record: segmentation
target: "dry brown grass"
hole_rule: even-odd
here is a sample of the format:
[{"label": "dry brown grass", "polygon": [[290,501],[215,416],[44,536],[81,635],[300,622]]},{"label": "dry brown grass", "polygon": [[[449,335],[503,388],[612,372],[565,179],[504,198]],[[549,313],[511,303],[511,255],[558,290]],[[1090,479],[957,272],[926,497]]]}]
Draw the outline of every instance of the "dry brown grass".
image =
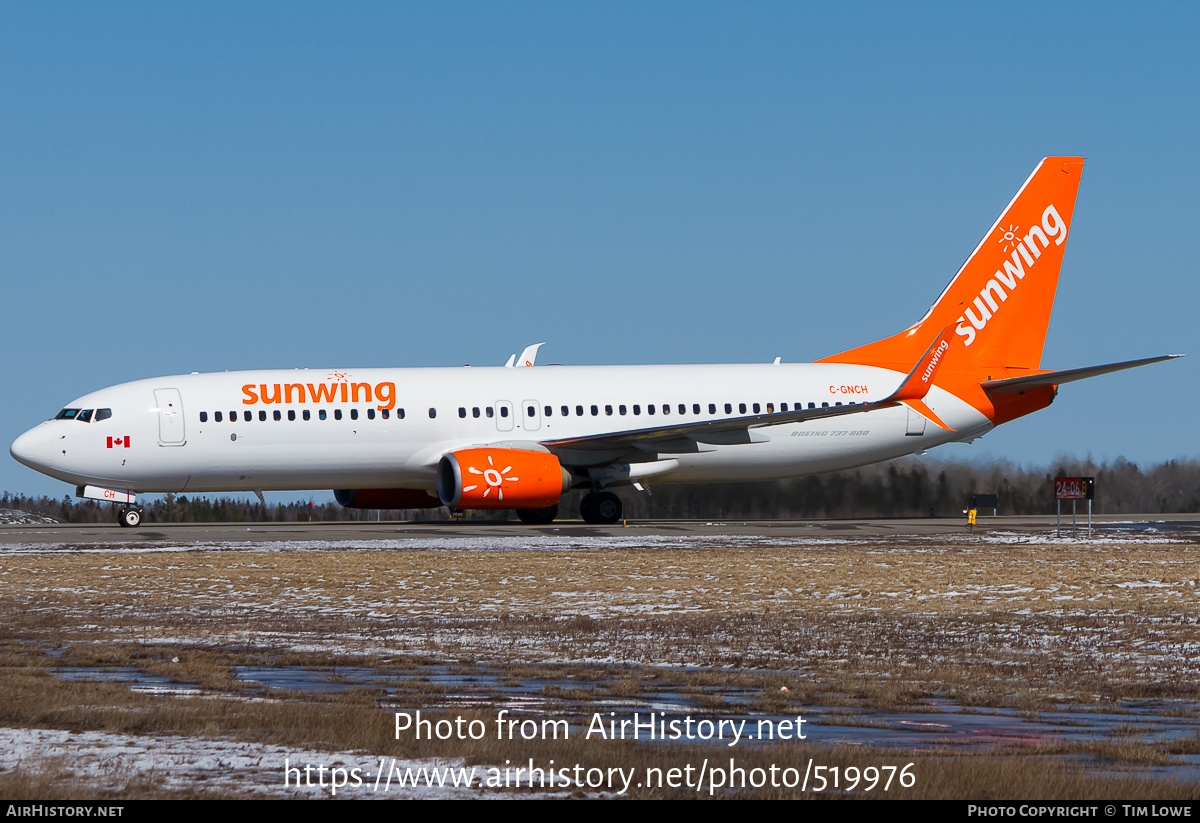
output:
[{"label": "dry brown grass", "polygon": [[[797,715],[813,704],[845,707],[847,723],[863,708],[921,710],[932,695],[973,706],[1014,708],[1029,715],[1066,703],[1113,706],[1130,699],[1181,699],[1180,715],[1194,715],[1200,684],[1193,648],[1200,624],[1196,582],[1200,577],[1200,545],[940,545],[926,539],[823,546],[603,552],[382,552],[86,554],[24,555],[0,569],[0,718],[8,726],[227,737],[285,745],[414,757],[433,754],[489,764],[508,758],[651,765],[704,759],[712,749],[566,743],[415,746],[391,740],[391,715],[379,709],[380,689],[351,689],[328,697],[272,692],[275,702],[248,701],[260,691],[233,677],[233,666],[319,666],[331,682],[347,682],[346,668],[362,666],[391,673],[389,703],[430,709],[448,699],[441,675],[472,678],[475,706],[498,705],[497,683],[531,686],[570,714],[598,701],[683,693],[706,712],[756,710]],[[1195,740],[1150,746],[1131,737],[1029,752],[1037,758],[921,755],[915,796],[974,798],[1195,797],[1161,781],[1099,780],[1097,763],[1155,764],[1200,749]],[[46,674],[51,665],[126,667],[201,686],[213,699],[183,701],[139,694],[120,684],[65,682]],[[829,765],[909,761],[891,752],[765,746],[738,750],[739,762],[823,758]],[[0,777],[0,794],[30,797],[58,780],[53,763],[36,772]],[[160,789],[149,783],[130,796],[152,796]]]}]

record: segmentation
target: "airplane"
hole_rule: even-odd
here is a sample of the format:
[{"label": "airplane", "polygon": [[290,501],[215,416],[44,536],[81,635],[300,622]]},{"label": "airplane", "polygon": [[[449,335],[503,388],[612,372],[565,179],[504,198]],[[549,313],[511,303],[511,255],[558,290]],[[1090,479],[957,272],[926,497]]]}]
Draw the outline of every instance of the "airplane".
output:
[{"label": "airplane", "polygon": [[584,490],[580,511],[586,523],[613,524],[622,518],[622,501],[610,489],[630,484],[774,480],[852,468],[979,437],[996,426],[1049,406],[1064,383],[1178,357],[1171,355],[1058,371],[1041,369],[1042,354],[1084,161],[1062,155],[1043,159],[923,318],[897,335],[804,364],[602,366],[534,366],[538,343],[502,367],[250,371],[183,375],[140,380],[86,394],[16,440],[9,449],[16,461],[76,486],[76,496],[116,503],[120,526],[136,527],[142,519],[137,494],[254,491],[332,489],[340,505],[361,508],[515,509],[523,523],[551,523],[568,491]]}]

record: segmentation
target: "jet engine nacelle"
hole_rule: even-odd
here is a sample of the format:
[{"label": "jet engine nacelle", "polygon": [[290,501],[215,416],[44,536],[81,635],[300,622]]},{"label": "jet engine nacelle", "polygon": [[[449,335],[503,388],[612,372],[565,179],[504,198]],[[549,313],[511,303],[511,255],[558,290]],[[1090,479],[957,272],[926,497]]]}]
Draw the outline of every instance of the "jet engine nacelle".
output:
[{"label": "jet engine nacelle", "polygon": [[410,509],[440,507],[443,503],[432,493],[423,489],[392,488],[394,489],[338,489],[333,492],[337,503],[345,508],[368,509]]},{"label": "jet engine nacelle", "polygon": [[555,456],[546,452],[499,448],[475,448],[448,453],[440,459],[437,475],[437,490],[442,503],[452,508],[483,509],[543,508],[555,505],[564,491],[570,488],[570,475],[563,469]]}]

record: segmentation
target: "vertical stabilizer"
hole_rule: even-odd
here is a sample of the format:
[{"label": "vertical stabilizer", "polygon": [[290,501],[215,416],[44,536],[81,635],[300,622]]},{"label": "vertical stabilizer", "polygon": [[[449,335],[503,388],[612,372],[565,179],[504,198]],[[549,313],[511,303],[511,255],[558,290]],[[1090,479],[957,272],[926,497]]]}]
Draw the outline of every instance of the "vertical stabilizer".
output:
[{"label": "vertical stabilizer", "polygon": [[907,372],[945,328],[952,328],[950,353],[955,371],[1035,370],[1039,367],[1084,162],[1082,157],[1057,157],[1043,159],[926,315],[903,333],[817,361],[881,366]]}]

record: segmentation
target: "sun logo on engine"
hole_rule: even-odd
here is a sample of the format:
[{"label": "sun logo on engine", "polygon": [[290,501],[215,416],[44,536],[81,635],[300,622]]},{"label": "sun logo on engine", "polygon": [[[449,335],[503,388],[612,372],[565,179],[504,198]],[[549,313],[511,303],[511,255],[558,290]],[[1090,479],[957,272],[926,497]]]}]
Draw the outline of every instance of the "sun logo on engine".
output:
[{"label": "sun logo on engine", "polygon": [[1020,227],[1010,224],[1007,230],[998,241],[1004,246],[1004,252],[1009,252],[1019,243],[1021,238],[1018,235]]},{"label": "sun logo on engine", "polygon": [[[512,470],[512,465],[508,466],[501,470],[495,469],[491,455],[487,455],[489,467],[483,471],[472,466],[467,469],[469,473],[482,476],[488,487],[483,493],[483,497],[487,498],[492,490],[497,490],[499,500],[503,500],[503,484],[506,480],[515,482],[519,481],[519,477],[506,477],[505,475]],[[464,493],[477,489],[479,484],[462,488]]]}]

